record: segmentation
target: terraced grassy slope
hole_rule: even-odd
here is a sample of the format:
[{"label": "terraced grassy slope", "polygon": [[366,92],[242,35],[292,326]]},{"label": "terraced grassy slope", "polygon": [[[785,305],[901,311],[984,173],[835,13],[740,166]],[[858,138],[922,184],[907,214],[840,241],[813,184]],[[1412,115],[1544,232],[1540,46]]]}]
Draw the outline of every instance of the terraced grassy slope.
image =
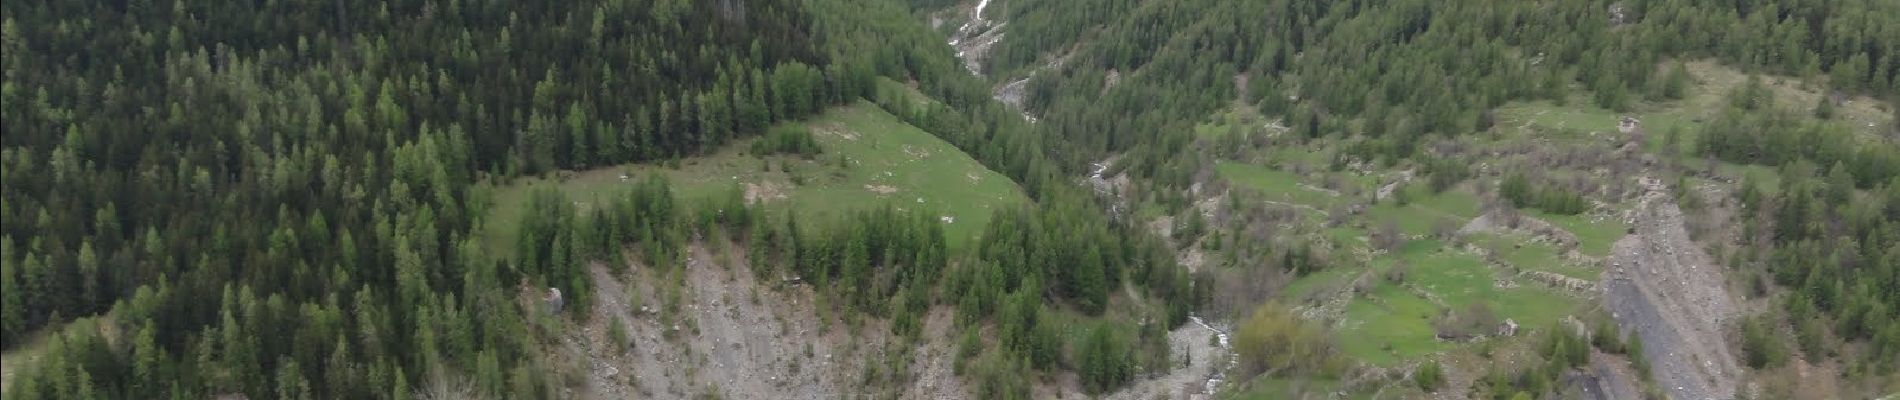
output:
[{"label": "terraced grassy slope", "polygon": [[[1346,263],[1293,280],[1279,295],[1289,301],[1326,309],[1329,298],[1348,296],[1342,308],[1333,311],[1341,350],[1352,359],[1372,365],[1390,366],[1466,347],[1467,343],[1441,340],[1433,323],[1449,314],[1481,307],[1500,320],[1510,319],[1524,326],[1548,326],[1581,310],[1575,294],[1518,275],[1518,271],[1549,271],[1592,281],[1600,269],[1579,261],[1566,261],[1554,247],[1527,236],[1471,233],[1449,240],[1434,236],[1446,227],[1461,227],[1480,214],[1478,195],[1462,188],[1434,194],[1415,184],[1398,188],[1408,200],[1402,205],[1392,199],[1369,204],[1364,211],[1346,218],[1345,225],[1329,228],[1325,240],[1331,242],[1341,257],[1364,257],[1365,263]],[[1265,166],[1221,161],[1216,170],[1239,189],[1259,192],[1265,200],[1304,210],[1335,210],[1348,203],[1369,202],[1370,188],[1355,198],[1319,188],[1316,179]],[[1580,239],[1580,254],[1601,254],[1622,233],[1620,223],[1583,216],[1532,215],[1549,218],[1552,224],[1575,231]],[[1376,251],[1368,237],[1387,223],[1404,239],[1389,251]],[[1387,271],[1404,265],[1403,279],[1386,279]],[[1495,265],[1477,251],[1498,251]],[[1469,250],[1462,244],[1470,243],[1480,250]]]},{"label": "terraced grassy slope", "polygon": [[[1428,359],[1443,362],[1534,352],[1535,332],[1561,325],[1567,318],[1598,319],[1596,283],[1606,267],[1612,245],[1629,233],[1625,219],[1632,204],[1631,151],[1685,170],[1716,170],[1720,176],[1739,177],[1775,191],[1778,173],[1771,167],[1741,165],[1693,156],[1698,130],[1725,108],[1730,94],[1752,79],[1741,71],[1707,62],[1687,63],[1694,82],[1682,100],[1641,100],[1627,113],[1596,108],[1584,92],[1561,104],[1545,101],[1510,103],[1496,110],[1496,124],[1487,134],[1428,139],[1420,146],[1470,168],[1470,177],[1435,194],[1425,187],[1431,175],[1421,163],[1342,162],[1336,158],[1360,137],[1301,140],[1275,136],[1282,132],[1256,115],[1222,109],[1196,127],[1197,136],[1222,155],[1212,171],[1236,191],[1257,194],[1238,198],[1292,211],[1297,218],[1272,220],[1281,235],[1298,232],[1303,240],[1323,242],[1331,260],[1330,267],[1293,278],[1273,294],[1284,302],[1300,305],[1304,317],[1330,324],[1342,354],[1361,365],[1406,369]],[[1525,207],[1509,212],[1483,206],[1502,177],[1512,171],[1532,171],[1545,184],[1578,192],[1593,203],[1588,211],[1568,216]],[[1774,95],[1774,106],[1803,114],[1827,93],[1796,78],[1758,77]],[[1887,111],[1870,98],[1849,97],[1835,109],[1833,119],[1866,133],[1869,141],[1885,124]],[[1283,395],[1300,391],[1290,381],[1264,378],[1240,385],[1239,398]],[[1523,329],[1516,338],[1448,339],[1446,333],[1491,335],[1497,322],[1509,319]],[[1460,313],[1490,315],[1480,329],[1457,324]],[[1235,152],[1226,148],[1239,143],[1269,145]],[[1639,147],[1624,147],[1633,132],[1641,132]],[[1728,184],[1697,177],[1692,183]],[[1638,120],[1634,130],[1624,122],[1626,117]]]}]

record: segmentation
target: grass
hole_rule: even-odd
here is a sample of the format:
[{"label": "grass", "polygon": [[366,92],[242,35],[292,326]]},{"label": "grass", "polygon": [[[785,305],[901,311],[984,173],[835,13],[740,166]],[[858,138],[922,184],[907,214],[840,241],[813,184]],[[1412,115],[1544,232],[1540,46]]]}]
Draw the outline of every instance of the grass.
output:
[{"label": "grass", "polygon": [[1598,269],[1563,261],[1554,246],[1546,243],[1532,241],[1520,235],[1506,235],[1479,233],[1468,237],[1475,243],[1498,255],[1502,261],[1523,270],[1549,272],[1576,278],[1593,281],[1597,279],[1601,271]]},{"label": "grass", "polygon": [[792,192],[788,202],[778,203],[815,217],[837,216],[850,211],[891,204],[899,208],[932,210],[948,218],[946,232],[954,244],[980,231],[994,210],[1026,202],[1026,198],[1011,179],[985,167],[947,142],[907,124],[869,103],[860,103],[850,107],[835,109],[808,124],[816,132],[834,132],[817,136],[827,153],[824,158],[844,156],[846,167],[830,167],[828,174],[819,174]]},{"label": "grass", "polygon": [[1268,119],[1264,117],[1253,107],[1242,105],[1237,105],[1217,112],[1208,119],[1196,125],[1194,129],[1196,136],[1204,138],[1220,138],[1234,134],[1248,135],[1256,129],[1267,125]]},{"label": "grass", "polygon": [[[1411,240],[1395,251],[1374,259],[1370,268],[1381,275],[1401,260],[1409,264],[1404,281],[1418,292],[1381,279],[1370,293],[1354,300],[1346,306],[1343,328],[1337,332],[1343,354],[1369,364],[1387,366],[1463,347],[1459,344],[1438,341],[1432,320],[1446,310],[1462,310],[1474,304],[1484,304],[1500,319],[1509,318],[1521,324],[1547,325],[1575,311],[1580,303],[1574,298],[1534,283],[1519,282],[1516,287],[1500,288],[1493,283],[1498,277],[1513,278],[1491,266],[1474,254],[1451,250],[1439,240]],[[1316,290],[1340,284],[1362,270],[1354,268],[1336,268],[1304,277],[1288,286],[1283,294],[1297,300]],[[1540,250],[1533,250],[1528,256],[1556,261],[1554,250],[1545,246]],[[1507,244],[1512,239],[1498,236],[1483,236],[1488,245]],[[1444,308],[1418,293],[1426,293],[1443,303]]]},{"label": "grass", "polygon": [[1575,298],[1559,294],[1555,290],[1536,283],[1520,280],[1517,287],[1496,290],[1488,296],[1489,306],[1499,318],[1511,318],[1521,326],[1548,326],[1555,323],[1565,316],[1575,314],[1584,303]]},{"label": "grass", "polygon": [[1322,210],[1328,210],[1342,200],[1339,196],[1303,183],[1299,177],[1289,172],[1249,164],[1226,161],[1216,162],[1216,169],[1222,178],[1234,183],[1239,186],[1261,192],[1267,200],[1309,206]]},{"label": "grass", "polygon": [[[1547,100],[1510,103],[1498,109],[1499,125],[1503,127],[1543,128],[1535,131],[1547,136],[1561,132],[1615,134],[1621,116],[1634,116],[1642,121],[1642,129],[1647,133],[1645,147],[1658,153],[1664,150],[1664,133],[1673,128],[1682,128],[1682,151],[1692,144],[1701,125],[1726,107],[1729,93],[1747,82],[1749,75],[1741,71],[1709,61],[1696,61],[1685,64],[1695,82],[1683,99],[1659,102],[1639,102],[1629,113],[1620,113],[1594,106],[1587,92],[1578,92],[1561,107]],[[1779,76],[1764,76],[1761,81],[1775,94],[1775,106],[1807,116],[1824,92],[1823,88],[1793,77]],[[1888,120],[1888,115],[1880,101],[1858,95],[1837,108],[1835,120],[1871,137],[1879,137],[1878,127]],[[1678,152],[1677,156],[1693,156],[1686,152]]]},{"label": "grass", "polygon": [[1538,218],[1569,231],[1577,237],[1579,242],[1578,251],[1586,255],[1602,257],[1607,256],[1612,245],[1628,233],[1627,226],[1619,220],[1608,218],[1596,222],[1590,214],[1564,215],[1548,213],[1533,209],[1520,210],[1526,215]]},{"label": "grass", "polygon": [[[1336,379],[1318,378],[1291,378],[1267,376],[1259,376],[1244,383],[1243,390],[1225,395],[1220,398],[1232,400],[1260,400],[1298,398],[1336,398],[1341,383]],[[1379,398],[1377,391],[1357,390],[1349,390],[1344,398],[1355,400]]]},{"label": "grass", "polygon": [[631,164],[569,173],[563,178],[536,177],[519,179],[499,187],[492,187],[494,203],[481,233],[496,251],[511,250],[515,227],[525,206],[530,188],[540,185],[556,185],[584,209],[598,200],[619,193],[647,174],[660,174],[669,178],[677,195],[686,202],[746,189],[760,194],[768,211],[791,210],[809,221],[832,221],[854,211],[889,205],[900,209],[923,210],[940,215],[950,244],[956,248],[981,231],[994,210],[1026,202],[1026,198],[1011,179],[988,169],[947,142],[906,123],[869,102],[860,102],[835,108],[809,120],[791,123],[809,128],[825,152],[810,159],[793,156],[754,156],[746,153],[750,140],[739,140],[711,154],[682,160],[677,169],[653,164]]},{"label": "grass", "polygon": [[1393,284],[1379,284],[1367,297],[1353,300],[1346,308],[1344,325],[1338,332],[1339,344],[1343,354],[1373,365],[1388,366],[1404,360],[1439,352],[1446,348],[1447,344],[1437,341],[1430,320],[1439,313],[1438,306]]},{"label": "grass", "polygon": [[[1477,198],[1469,193],[1449,191],[1423,200],[1416,200],[1403,208],[1390,201],[1383,202],[1369,208],[1366,213],[1373,229],[1377,229],[1379,225],[1390,221],[1396,225],[1400,232],[1409,235],[1431,235],[1436,225],[1447,224],[1454,229],[1461,227],[1477,214]],[[1468,201],[1468,204],[1456,204],[1460,201]]]},{"label": "grass", "polygon": [[1295,301],[1302,300],[1320,291],[1334,289],[1347,283],[1361,272],[1362,268],[1340,267],[1334,267],[1313,272],[1300,277],[1281,289],[1281,297]]},{"label": "grass", "polygon": [[1420,257],[1409,257],[1410,267],[1407,271],[1405,280],[1419,289],[1432,294],[1454,309],[1463,309],[1470,304],[1487,301],[1492,295],[1494,273],[1478,257],[1462,252],[1438,252]]},{"label": "grass", "polygon": [[[1566,261],[1557,247],[1514,232],[1475,235],[1469,238],[1497,255],[1504,265],[1492,266],[1476,255],[1451,249],[1437,240],[1411,240],[1392,252],[1378,255],[1367,263],[1346,263],[1296,279],[1281,290],[1280,297],[1294,303],[1333,290],[1350,290],[1349,281],[1365,272],[1382,273],[1401,260],[1409,264],[1405,287],[1380,279],[1370,290],[1346,304],[1335,331],[1343,355],[1371,365],[1392,366],[1419,359],[1475,353],[1473,345],[1438,341],[1431,321],[1443,312],[1483,303],[1500,319],[1510,318],[1522,326],[1546,326],[1583,311],[1590,300],[1513,275],[1518,270],[1543,271],[1595,282],[1602,270],[1590,265]],[[1594,107],[1583,90],[1562,106],[1546,101],[1515,102],[1498,109],[1500,135],[1492,145],[1531,141],[1542,147],[1616,140],[1620,121],[1625,115],[1641,119],[1648,150],[1684,163],[1687,168],[1701,168],[1702,159],[1691,152],[1700,126],[1726,106],[1727,94],[1748,80],[1744,73],[1708,62],[1688,63],[1696,83],[1681,101],[1640,102],[1628,113]],[[1464,188],[1431,195],[1415,184],[1406,188],[1409,200],[1403,207],[1388,199],[1372,205],[1354,223],[1317,232],[1339,246],[1337,257],[1368,247],[1367,233],[1388,221],[1408,236],[1429,236],[1440,224],[1463,223],[1479,214],[1479,199]],[[1286,146],[1260,150],[1255,162],[1217,162],[1216,173],[1236,186],[1261,192],[1268,200],[1329,210],[1349,200],[1315,188],[1320,179],[1272,167],[1299,164],[1324,169],[1327,151],[1323,146]],[[1594,215],[1558,215],[1523,209],[1526,216],[1542,219],[1577,236],[1579,253],[1602,258],[1628,231],[1622,220]],[[1762,81],[1777,94],[1776,106],[1805,115],[1824,92],[1794,79],[1767,77]],[[1837,121],[1874,134],[1866,125],[1885,123],[1886,107],[1866,98],[1853,98],[1837,110]],[[1726,175],[1746,177],[1768,191],[1777,190],[1775,168],[1721,162],[1714,166]],[[1290,392],[1292,382],[1263,377],[1248,382],[1234,398],[1279,398]],[[1219,138],[1245,117],[1224,110],[1195,128],[1202,138]],[[1377,188],[1380,173],[1347,176],[1348,183],[1366,191]],[[1682,133],[1679,148],[1666,150],[1664,133],[1674,129]],[[1485,346],[1528,347],[1522,338],[1500,338]],[[1494,281],[1508,279],[1517,284],[1501,288]],[[1550,171],[1560,175],[1577,171]]]},{"label": "grass", "polygon": [[1411,205],[1433,213],[1465,219],[1475,218],[1480,212],[1480,199],[1475,195],[1469,192],[1461,190],[1449,190],[1436,194],[1430,194],[1427,186],[1423,184],[1415,184],[1407,186],[1407,191],[1411,193],[1413,199]]},{"label": "grass", "polygon": [[[1549,324],[1574,311],[1579,301],[1548,287],[1523,284],[1510,288],[1499,288],[1493,283],[1497,278],[1513,279],[1509,272],[1496,269],[1474,254],[1453,250],[1440,240],[1409,240],[1393,252],[1381,254],[1364,267],[1340,266],[1300,277],[1283,288],[1280,297],[1296,303],[1329,290],[1352,290],[1346,285],[1369,267],[1374,274],[1382,274],[1401,260],[1410,265],[1405,282],[1415,290],[1379,279],[1369,293],[1347,303],[1336,335],[1343,355],[1371,365],[1390,366],[1466,348],[1466,344],[1438,341],[1432,321],[1444,312],[1482,303],[1500,319],[1509,318],[1524,324]],[[1324,230],[1322,234],[1346,251],[1369,246],[1363,239],[1369,231],[1389,221],[1403,234],[1428,237],[1442,225],[1456,228],[1480,214],[1478,196],[1461,189],[1432,194],[1422,183],[1403,187],[1409,201],[1402,207],[1392,200],[1380,201],[1355,218],[1366,222],[1368,228],[1336,227]],[[1239,187],[1260,191],[1268,200],[1314,207],[1325,211],[1348,200],[1311,187],[1311,180],[1282,170],[1244,163],[1222,162],[1216,165],[1217,173]],[[1529,242],[1528,238],[1493,236],[1491,246],[1515,250],[1505,254],[1508,262],[1593,279],[1592,271],[1584,267],[1562,263],[1553,247]],[[1623,233],[1620,223],[1591,221],[1587,216],[1539,216],[1579,234],[1583,253],[1603,254]],[[1242,396],[1268,398],[1287,392],[1284,384],[1252,384]],[[1370,191],[1377,182],[1355,182]],[[1294,156],[1268,155],[1275,159]],[[1437,299],[1442,306],[1421,294]]]}]

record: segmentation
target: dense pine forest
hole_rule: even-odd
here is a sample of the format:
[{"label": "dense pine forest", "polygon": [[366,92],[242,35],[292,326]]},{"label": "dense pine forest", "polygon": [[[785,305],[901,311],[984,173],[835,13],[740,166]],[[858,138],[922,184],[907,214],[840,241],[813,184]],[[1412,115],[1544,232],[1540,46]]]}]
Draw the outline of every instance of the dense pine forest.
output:
[{"label": "dense pine forest", "polygon": [[846,95],[847,78],[825,85],[808,18],[792,4],[604,4],[570,9],[560,4],[390,3],[370,7],[324,2],[197,4],[8,3],[5,27],[5,334],[9,345],[42,328],[89,316],[116,340],[110,347],[88,330],[54,342],[47,361],[9,381],[9,398],[200,397],[236,392],[258,397],[397,397],[446,363],[465,366],[490,393],[543,396],[527,322],[510,289],[518,275],[549,276],[538,264],[493,260],[468,238],[484,207],[474,182],[567,167],[689,155],[780,119],[798,118]]},{"label": "dense pine forest", "polygon": [[[997,313],[1032,322],[1044,295],[1083,313],[1100,313],[1110,288],[1132,278],[1174,300],[1173,322],[1187,315],[1187,280],[1145,235],[1127,235],[1046,162],[1021,121],[989,102],[934,35],[909,20],[901,5],[842,1],[537,3],[415,2],[364,4],[293,1],[216,4],[12,2],[5,6],[5,108],[4,338],[8,347],[45,341],[44,359],[9,373],[8,398],[193,398],[228,394],[288,398],[405,398],[465,376],[476,394],[506,398],[561,397],[537,353],[553,330],[538,303],[521,301],[524,287],[552,286],[567,293],[568,315],[583,316],[593,294],[581,264],[633,254],[654,268],[678,268],[683,243],[723,232],[745,242],[760,265],[780,262],[819,285],[870,289],[835,293],[843,307],[881,315],[893,296],[901,302],[900,322],[934,300],[958,306],[972,322]],[[885,211],[835,223],[751,212],[736,197],[684,202],[656,179],[606,207],[579,214],[559,192],[537,193],[511,257],[473,237],[491,204],[483,184],[559,170],[686,158],[857,98],[872,98],[1024,182],[1039,202],[1033,210],[1004,210],[977,253],[953,256],[928,218]],[[944,103],[928,105],[873,93],[875,76],[922,83]],[[1050,369],[1052,331],[1043,328],[1033,366]],[[798,138],[772,135],[785,151],[801,152]]]},{"label": "dense pine forest", "polygon": [[[928,343],[922,322],[934,308],[953,310],[956,368],[976,398],[1043,398],[1069,373],[1085,395],[1107,394],[1180,365],[1168,332],[1196,315],[1237,319],[1234,375],[1334,379],[1363,372],[1344,361],[1322,325],[1248,286],[1273,273],[1301,278],[1350,262],[1309,235],[1272,233],[1272,212],[1206,203],[1215,163],[1255,148],[1336,145],[1335,172],[1350,164],[1414,169],[1436,194],[1475,180],[1482,158],[1444,150],[1454,138],[1496,136],[1507,103],[1538,102],[1627,113],[1691,97],[1693,60],[1816,83],[1825,94],[1815,104],[1789,104],[1757,76],[1723,97],[1722,112],[1699,127],[1658,132],[1662,164],[1689,171],[1678,158],[1770,170],[1737,183],[1737,230],[1719,261],[1771,306],[1735,327],[1750,369],[1837,358],[1844,373],[1878,381],[1900,366],[1900,107],[1900,3],[1881,0],[1816,1],[1020,0],[990,6],[1008,31],[972,76],[929,16],[971,6],[942,0],[466,1],[69,2],[18,0],[0,8],[0,349],[38,353],[32,362],[7,364],[6,398],[569,398],[572,385],[545,356],[603,297],[590,266],[679,276],[692,246],[735,244],[761,279],[795,281],[819,293],[828,312],[883,321],[905,343]],[[519,219],[492,219],[500,189],[514,183],[636,164],[675,169],[739,143],[752,155],[848,163],[794,124],[861,101],[943,140],[1018,186],[1029,204],[996,209],[972,242],[957,247],[937,215],[890,205],[823,220],[755,203],[743,187],[695,198],[659,174],[623,176],[629,187],[595,200],[537,186]],[[1643,342],[1557,329],[1539,332],[1536,370],[1475,378],[1489,397],[1546,395],[1563,372],[1582,368],[1591,351],[1641,355]],[[1560,216],[1588,215],[1602,195],[1531,170],[1499,178],[1496,206]],[[1198,135],[1206,116],[1237,108],[1278,120],[1285,139]],[[1886,102],[1887,126],[1849,125],[1834,109],[1848,96]],[[1096,163],[1133,179],[1119,200],[1080,184]],[[1269,270],[1227,274],[1180,265],[1198,247],[1227,267]],[[1407,237],[1389,223],[1366,241],[1396,254]],[[1433,362],[1405,376],[1430,393],[1446,380]],[[992,100],[994,87],[1029,76],[1018,106]],[[1727,208],[1677,193],[1687,214]],[[483,234],[496,225],[514,235],[499,247]],[[562,308],[543,304],[548,288],[565,294]],[[1160,235],[1143,217],[1173,217]],[[1403,264],[1384,279],[1404,282]]]}]

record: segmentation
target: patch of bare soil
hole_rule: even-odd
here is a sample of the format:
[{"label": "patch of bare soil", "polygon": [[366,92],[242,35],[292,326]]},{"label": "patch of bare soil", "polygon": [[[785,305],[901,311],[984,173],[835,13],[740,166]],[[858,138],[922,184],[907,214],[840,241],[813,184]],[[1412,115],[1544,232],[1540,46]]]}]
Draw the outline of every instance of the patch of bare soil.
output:
[{"label": "patch of bare soil", "polygon": [[849,130],[833,125],[815,127],[813,130],[816,134],[834,136],[850,141],[854,141],[860,138],[858,134]]},{"label": "patch of bare soil", "polygon": [[970,397],[969,389],[954,372],[954,365],[956,345],[948,339],[955,337],[954,326],[954,312],[947,308],[939,307],[931,311],[925,318],[922,336],[931,339],[920,342],[913,351],[913,362],[909,369],[916,374],[915,379],[901,397],[911,399],[965,399]]},{"label": "patch of bare soil", "polygon": [[[815,294],[805,285],[779,286],[758,280],[734,250],[727,266],[720,266],[708,249],[697,245],[691,247],[678,292],[677,314],[668,318],[664,310],[669,278],[653,268],[634,266],[628,277],[615,277],[604,265],[596,264],[589,268],[597,288],[590,321],[572,328],[560,347],[585,367],[585,383],[569,394],[574,398],[683,398],[709,396],[738,399],[829,399],[861,394],[866,360],[882,360],[888,331],[882,322],[870,322],[855,336],[835,320],[824,330],[814,307]],[[967,392],[958,377],[926,364],[904,380],[929,387],[909,389],[935,399]],[[920,345],[919,361],[947,353],[950,339],[932,335]],[[623,347],[613,346],[608,324],[622,323],[630,343]],[[947,330],[948,320],[933,313],[928,329]]]},{"label": "patch of bare soil", "polygon": [[867,184],[863,187],[868,191],[870,191],[882,195],[886,195],[896,193],[899,189],[889,185]]},{"label": "patch of bare soil", "polygon": [[1568,373],[1563,378],[1566,389],[1573,397],[1564,397],[1588,400],[1637,400],[1644,399],[1640,383],[1642,379],[1624,357],[1610,355],[1592,351],[1590,364],[1585,371]]},{"label": "patch of bare soil", "polygon": [[998,86],[993,90],[992,97],[1012,107],[1017,110],[1022,110],[1026,94],[1026,86],[1034,76],[1011,80]]},{"label": "patch of bare soil", "polygon": [[1523,271],[1520,275],[1554,288],[1561,289],[1575,293],[1594,293],[1596,290],[1596,283],[1590,281],[1544,271]]},{"label": "patch of bare soil", "polygon": [[1725,339],[1723,327],[1736,313],[1733,300],[1726,291],[1721,267],[1711,262],[1701,247],[1690,240],[1680,211],[1660,181],[1645,177],[1641,182],[1648,191],[1633,214],[1634,232],[1613,244],[1609,270],[1602,276],[1603,297],[1606,307],[1624,330],[1640,335],[1655,379],[1674,399],[1725,399],[1734,397],[1740,371]]},{"label": "patch of bare soil", "polygon": [[745,201],[748,205],[764,203],[788,198],[785,187],[780,183],[768,181],[753,183],[745,183]]},{"label": "patch of bare soil", "polygon": [[922,159],[930,157],[933,154],[927,149],[909,145],[903,145],[902,150],[913,159]]}]

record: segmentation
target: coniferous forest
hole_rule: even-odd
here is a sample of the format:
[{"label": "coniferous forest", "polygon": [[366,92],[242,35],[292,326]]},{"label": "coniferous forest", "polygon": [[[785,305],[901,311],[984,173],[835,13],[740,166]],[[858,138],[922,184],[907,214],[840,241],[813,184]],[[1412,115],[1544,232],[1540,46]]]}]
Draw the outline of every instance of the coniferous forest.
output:
[{"label": "coniferous forest", "polygon": [[[1281,121],[1297,142],[1338,142],[1344,156],[1373,165],[1415,165],[1437,192],[1470,179],[1476,159],[1437,158],[1437,140],[1493,131],[1507,102],[1588,100],[1587,106],[1618,112],[1688,97],[1684,60],[1709,60],[1744,71],[1822,81],[1829,93],[1900,104],[1900,3],[1884,0],[1633,1],[1367,0],[1020,0],[990,6],[1009,29],[974,76],[926,16],[967,5],[941,0],[269,1],[7,1],[0,10],[0,349],[38,348],[34,362],[6,366],[8,399],[175,398],[411,398],[458,376],[480,398],[566,398],[543,352],[602,295],[585,268],[593,263],[677,272],[694,242],[738,243],[759,276],[797,275],[841,312],[888,320],[896,335],[922,341],[919,319],[938,306],[955,311],[958,367],[978,398],[1029,398],[1055,374],[1071,373],[1090,396],[1109,392],[1175,364],[1166,333],[1218,301],[1217,282],[1176,262],[1187,248],[1078,182],[1104,157],[1160,215],[1175,215],[1176,237],[1231,230],[1201,226],[1200,184],[1221,154],[1193,132],[1204,117],[1235,104]],[[1890,109],[1884,138],[1862,138],[1823,109],[1793,113],[1755,78],[1708,121],[1676,153],[1771,171],[1772,182],[1738,181],[1742,251],[1722,261],[1794,294],[1775,298],[1802,355],[1821,360],[1856,345],[1852,363],[1879,378],[1900,365],[1900,109]],[[519,220],[490,219],[498,187],[517,181],[630,164],[673,166],[741,142],[751,154],[821,159],[829,155],[798,122],[862,100],[942,140],[1019,186],[1028,204],[997,209],[973,242],[956,248],[935,215],[883,206],[824,221],[751,204],[742,190],[692,199],[663,177],[647,176],[590,208],[556,189],[534,189]],[[1325,335],[1276,305],[1253,311],[1235,334],[1272,344],[1237,348],[1247,373],[1341,375]],[[1500,179],[1497,194],[1508,206],[1567,216],[1591,211],[1591,194],[1519,172]],[[1327,267],[1306,242],[1218,236],[1208,243],[1234,243],[1233,262],[1304,275]],[[1753,369],[1786,362],[1766,323],[1738,326]],[[1584,339],[1552,334],[1550,375],[1583,362]],[[993,77],[1033,74],[1018,109],[992,99]],[[1480,378],[1501,389],[1486,394],[1542,393],[1532,379]],[[510,226],[515,240],[498,249],[481,236],[489,226]],[[1163,310],[1151,320],[1119,314],[1145,300]],[[539,302],[548,287],[566,295],[558,314]],[[1438,366],[1417,383],[1436,391]]]},{"label": "coniferous forest", "polygon": [[[1008,292],[1070,300],[1082,311],[1100,312],[1109,287],[1125,276],[1167,276],[1156,285],[1177,300],[1176,319],[1186,316],[1186,277],[1153,263],[1155,246],[1115,232],[1079,189],[1066,188],[1027,137],[980,122],[1006,114],[988,103],[934,35],[910,22],[900,4],[774,1],[733,2],[621,1],[584,4],[415,1],[366,4],[321,1],[243,2],[10,2],[5,6],[4,159],[4,338],[9,348],[29,339],[48,341],[45,359],[8,374],[8,398],[192,398],[237,393],[264,398],[400,398],[445,373],[469,377],[484,395],[506,398],[558,397],[535,352],[546,329],[519,294],[522,284],[566,289],[570,313],[583,316],[591,294],[580,264],[633,251],[658,268],[675,265],[682,242],[722,229],[801,273],[858,287],[872,274],[896,276],[897,286],[843,295],[843,303],[872,308],[900,290],[950,285],[941,299],[983,319]],[[745,213],[743,202],[680,203],[660,179],[627,193],[614,206],[579,215],[557,191],[536,194],[513,257],[502,257],[472,236],[491,204],[480,184],[561,170],[689,157],[853,99],[870,98],[876,77],[924,81],[952,106],[892,108],[1024,182],[1041,203],[1035,210],[1007,211],[996,231],[1029,236],[986,235],[981,265],[947,278],[944,238],[922,217],[872,212],[841,225]],[[780,151],[804,152],[797,139],[774,133]],[[1082,271],[1028,269],[1030,264],[1082,264]]]}]

